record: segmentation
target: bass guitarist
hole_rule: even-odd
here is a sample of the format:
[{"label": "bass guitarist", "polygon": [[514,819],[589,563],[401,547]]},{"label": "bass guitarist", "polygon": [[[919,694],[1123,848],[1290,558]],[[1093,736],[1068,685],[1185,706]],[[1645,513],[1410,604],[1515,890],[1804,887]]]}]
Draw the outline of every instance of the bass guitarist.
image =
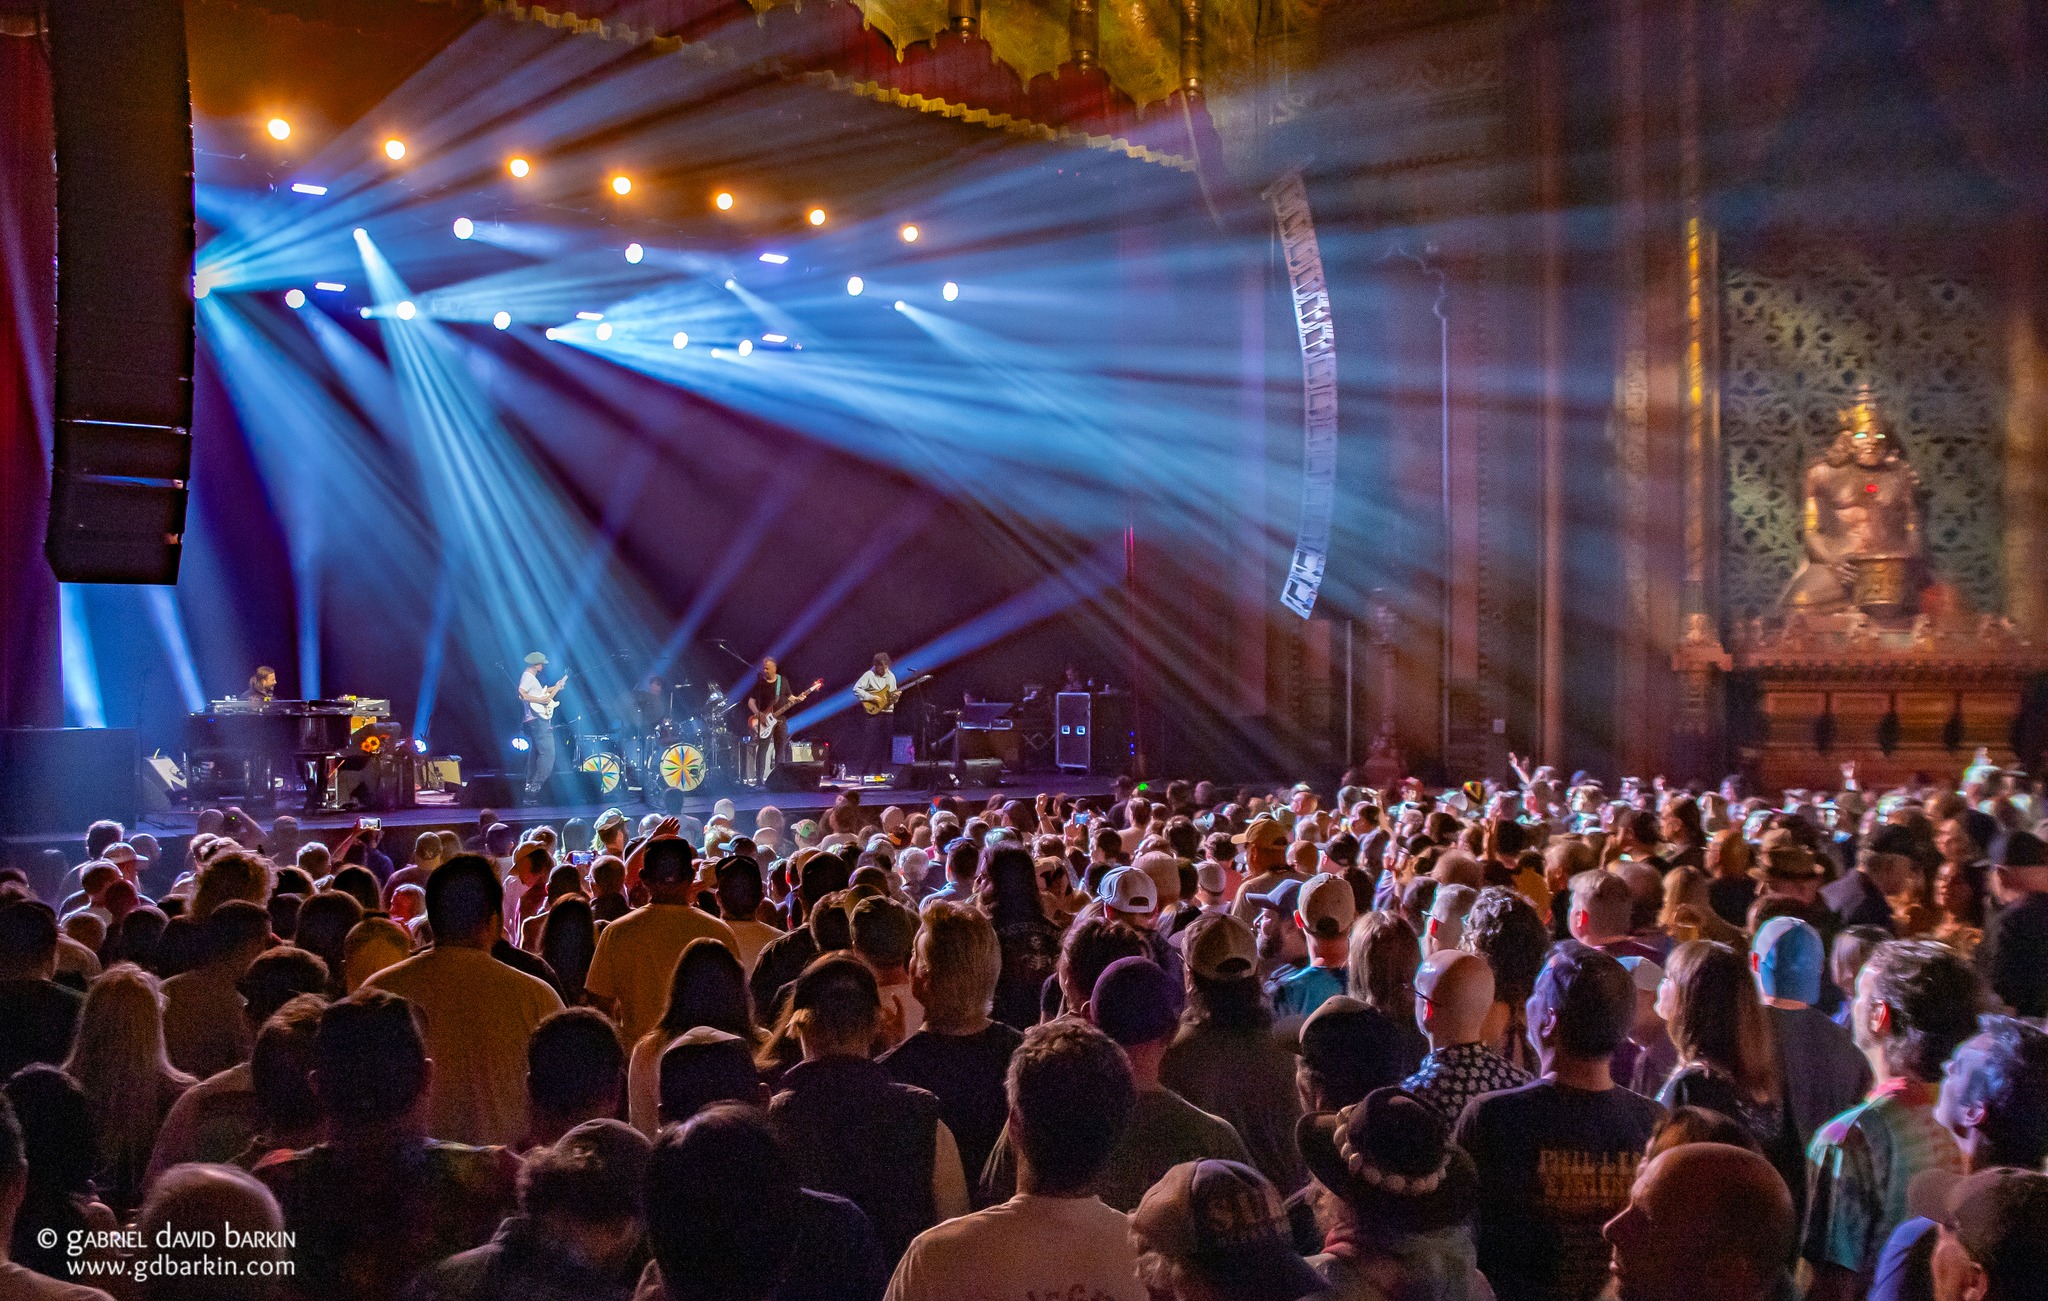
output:
[{"label": "bass guitarist", "polygon": [[790,760],[790,744],[786,718],[779,714],[792,700],[792,690],[786,677],[780,674],[778,662],[773,657],[762,660],[760,676],[745,698],[749,725],[746,780],[751,784],[764,783],[771,769]]},{"label": "bass guitarist", "polygon": [[551,686],[542,686],[542,678],[549,661],[543,652],[535,651],[525,657],[525,669],[518,683],[518,694],[522,704],[522,730],[528,742],[528,772],[522,803],[535,804],[554,767],[556,752],[556,742],[552,720],[558,696],[567,682],[566,673]]}]

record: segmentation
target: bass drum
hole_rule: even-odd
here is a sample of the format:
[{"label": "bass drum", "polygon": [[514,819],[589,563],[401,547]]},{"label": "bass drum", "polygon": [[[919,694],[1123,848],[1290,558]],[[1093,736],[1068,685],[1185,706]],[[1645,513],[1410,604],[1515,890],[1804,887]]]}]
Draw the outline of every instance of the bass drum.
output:
[{"label": "bass drum", "polygon": [[677,744],[669,747],[661,754],[659,770],[662,783],[670,789],[685,792],[694,791],[704,783],[707,775],[707,763],[703,751],[695,745]]},{"label": "bass drum", "polygon": [[599,793],[608,797],[617,791],[623,783],[625,770],[621,758],[613,753],[601,751],[587,756],[578,765],[581,771],[596,774]]}]

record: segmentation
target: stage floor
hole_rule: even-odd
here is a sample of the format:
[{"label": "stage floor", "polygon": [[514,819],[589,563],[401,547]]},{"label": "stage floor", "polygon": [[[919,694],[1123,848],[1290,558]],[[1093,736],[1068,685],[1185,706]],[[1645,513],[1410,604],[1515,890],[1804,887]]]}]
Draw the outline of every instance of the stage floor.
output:
[{"label": "stage floor", "polygon": [[[948,787],[868,786],[859,791],[863,807],[925,808],[935,795],[950,794],[977,808],[998,794],[1007,799],[1033,800],[1040,792],[1082,796],[1109,795],[1113,781],[1107,777],[1048,774],[1007,774],[1004,785]],[[742,831],[752,827],[751,812],[772,804],[794,820],[830,808],[842,793],[834,786],[808,792],[773,792],[743,787],[731,790],[684,795],[681,810],[699,818],[708,817],[720,797],[732,799]],[[557,825],[573,817],[591,818],[614,804],[635,819],[649,812],[673,811],[647,802],[630,790],[614,801],[583,805],[497,807],[498,820],[519,829],[545,824]],[[471,804],[422,804],[414,808],[380,813],[385,830],[474,829],[479,808]],[[198,811],[183,808],[146,814],[136,826],[160,837],[187,837],[195,831]],[[354,826],[359,815],[352,813],[301,813],[291,807],[277,810],[298,817],[302,829],[326,839]],[[34,838],[46,843],[60,844],[82,839],[83,828],[74,836]]]}]

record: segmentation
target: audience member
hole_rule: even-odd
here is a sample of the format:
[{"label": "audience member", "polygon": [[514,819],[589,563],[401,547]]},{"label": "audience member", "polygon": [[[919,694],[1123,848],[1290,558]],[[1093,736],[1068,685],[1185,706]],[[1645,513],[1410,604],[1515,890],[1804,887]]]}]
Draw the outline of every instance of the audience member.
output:
[{"label": "audience member", "polygon": [[741,964],[729,948],[709,937],[691,941],[673,965],[667,1004],[660,1020],[632,1048],[627,1075],[628,1119],[650,1138],[657,1136],[660,1063],[666,1049],[681,1036],[698,1027],[710,1027],[737,1037],[750,1053],[762,1047],[766,1038],[754,1022]]},{"label": "audience member", "polygon": [[135,966],[112,967],[92,983],[81,1012],[78,1035],[63,1068],[84,1089],[93,1122],[100,1165],[95,1175],[102,1197],[119,1213],[132,1212],[142,1199],[147,1164],[159,1128],[176,1099],[197,1081],[171,1064],[164,1042],[161,989],[156,979]]},{"label": "audience member", "polygon": [[1258,1171],[1236,1161],[1208,1159],[1176,1165],[1152,1186],[1130,1217],[1138,1280],[1154,1301],[1292,1301],[1325,1293],[1325,1280],[1292,1250],[1280,1195]]},{"label": "audience member", "polygon": [[1606,1224],[1602,1233],[1611,1247],[1615,1294],[1620,1301],[1685,1301],[1706,1296],[1723,1301],[1763,1301],[1786,1294],[1785,1263],[1791,1253],[1796,1224],[1790,1194],[1770,1163],[1750,1149],[1713,1142],[1692,1142],[1673,1147],[1646,1160],[1630,1189],[1625,1207]]},{"label": "audience member", "polygon": [[618,1117],[626,1098],[626,1057],[613,1024],[602,1014],[588,1008],[568,1008],[552,1014],[535,1027],[527,1044],[528,1131],[520,1145],[523,1151],[548,1146],[584,1122]]},{"label": "audience member", "polygon": [[1454,1124],[1468,1102],[1479,1095],[1530,1083],[1530,1075],[1497,1056],[1485,1046],[1486,1023],[1496,1007],[1494,976],[1486,961],[1477,955],[1449,949],[1434,953],[1422,963],[1416,978],[1416,1007],[1418,1023],[1431,1048],[1420,1067],[1401,1087],[1437,1111],[1446,1125]]},{"label": "audience member", "polygon": [[1975,959],[1992,991],[2018,1016],[2037,1020],[2048,1016],[2048,844],[2025,831],[2008,834],[1991,875],[1992,890],[1999,905],[1989,923]]},{"label": "audience member", "polygon": [[61,1063],[70,1053],[84,998],[80,992],[55,981],[59,934],[54,911],[41,901],[0,897],[0,1082],[27,1064],[39,1062]]},{"label": "audience member", "polygon": [[599,937],[584,985],[591,1004],[614,1015],[624,1041],[636,1044],[656,1024],[667,1002],[672,971],[686,946],[699,937],[715,939],[739,957],[733,933],[723,922],[696,908],[692,847],[671,833],[655,839],[643,849],[639,877],[649,894],[648,903],[605,927]]},{"label": "audience member", "polygon": [[30,1173],[23,1133],[11,1104],[0,1098],[0,1296],[12,1301],[113,1301],[105,1291],[63,1282],[46,1274],[34,1271],[15,1259],[9,1247],[24,1226],[18,1219],[30,1186]]},{"label": "audience member", "polygon": [[180,1164],[155,1180],[137,1218],[134,1233],[147,1249],[136,1254],[150,1265],[148,1276],[136,1278],[139,1301],[268,1301],[282,1294],[293,1258],[283,1239],[282,1213],[270,1190],[244,1170],[221,1164]]},{"label": "audience member", "polygon": [[198,967],[166,980],[162,986],[164,1033],[170,1060],[181,1070],[202,1079],[247,1060],[255,1032],[244,1014],[239,982],[259,955],[272,943],[269,914],[263,906],[236,899],[217,906],[204,922],[209,959]]},{"label": "audience member", "polygon": [[[1770,1024],[1779,1072],[1779,1095],[1784,1101],[1792,1130],[1803,1152],[1826,1121],[1852,1107],[1868,1093],[1872,1078],[1870,1065],[1848,1030],[1816,1007],[1822,992],[1823,942],[1817,929],[1795,917],[1776,917],[1760,926],[1751,942],[1750,965]],[[1804,1207],[1805,1179],[1792,1187],[1797,1205]]]}]

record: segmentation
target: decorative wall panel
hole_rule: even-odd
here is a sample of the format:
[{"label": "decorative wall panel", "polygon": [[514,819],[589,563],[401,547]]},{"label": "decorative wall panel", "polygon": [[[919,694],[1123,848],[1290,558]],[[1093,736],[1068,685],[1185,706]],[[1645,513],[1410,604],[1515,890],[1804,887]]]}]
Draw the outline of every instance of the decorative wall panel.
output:
[{"label": "decorative wall panel", "polygon": [[1839,413],[1866,382],[1901,449],[1924,483],[1924,531],[1936,577],[1953,585],[1981,610],[2004,611],[2005,593],[2001,555],[2004,379],[2003,353],[1992,296],[1980,282],[1933,271],[1890,268],[1810,245],[1806,254],[1746,265],[1724,251],[1722,419],[1728,510],[1724,531],[1723,612],[1729,619],[1769,613],[1798,563],[1802,473],[1836,436]]}]

